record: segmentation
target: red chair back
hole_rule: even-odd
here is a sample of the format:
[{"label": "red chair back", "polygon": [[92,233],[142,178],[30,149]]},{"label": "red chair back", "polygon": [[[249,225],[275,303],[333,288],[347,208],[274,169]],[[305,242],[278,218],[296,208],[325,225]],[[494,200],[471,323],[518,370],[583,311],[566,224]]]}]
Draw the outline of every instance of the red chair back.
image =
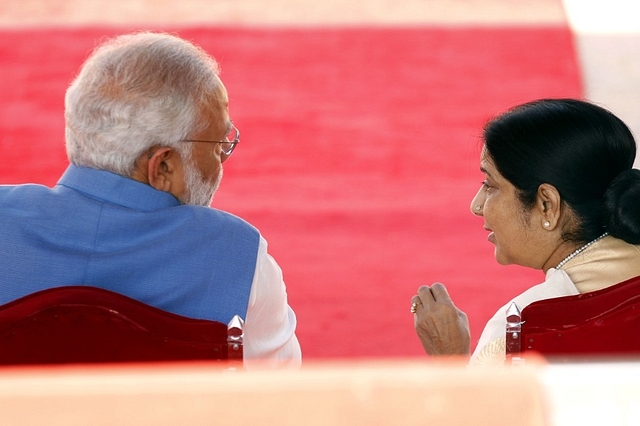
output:
[{"label": "red chair back", "polygon": [[119,362],[196,360],[242,360],[243,352],[242,320],[237,317],[228,325],[213,321],[187,318],[164,311],[117,293],[89,286],[69,286],[49,289],[29,295],[0,307],[0,365],[32,364]]},{"label": "red chair back", "polygon": [[534,302],[522,310],[521,316],[520,335],[517,335],[517,316],[508,316],[507,349],[507,356],[511,357],[531,351],[538,352],[544,356],[558,361],[610,357],[640,356],[640,277],[636,277],[619,284],[594,292]]}]

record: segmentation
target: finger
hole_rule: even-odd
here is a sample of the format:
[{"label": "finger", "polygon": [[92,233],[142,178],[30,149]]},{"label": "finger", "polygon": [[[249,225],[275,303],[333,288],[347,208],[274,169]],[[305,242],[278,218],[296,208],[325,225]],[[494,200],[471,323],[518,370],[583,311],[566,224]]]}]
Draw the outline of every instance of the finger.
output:
[{"label": "finger", "polygon": [[424,285],[418,288],[418,295],[421,300],[423,304],[427,305],[434,302],[434,299],[429,286]]},{"label": "finger", "polygon": [[412,302],[410,310],[411,313],[416,314],[419,308],[421,308],[423,305],[419,297],[420,296],[414,295],[412,298]]},{"label": "finger", "polygon": [[431,294],[435,301],[440,302],[452,302],[451,298],[445,286],[441,283],[434,283],[431,287]]}]

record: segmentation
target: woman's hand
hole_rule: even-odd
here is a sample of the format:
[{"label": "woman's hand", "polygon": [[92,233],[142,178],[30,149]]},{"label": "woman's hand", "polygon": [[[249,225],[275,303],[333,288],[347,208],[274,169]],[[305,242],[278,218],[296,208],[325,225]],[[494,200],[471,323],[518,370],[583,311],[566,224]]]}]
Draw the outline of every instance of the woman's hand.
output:
[{"label": "woman's hand", "polygon": [[418,294],[412,297],[412,311],[414,311],[414,327],[426,352],[431,356],[456,355],[470,355],[470,338],[469,323],[465,313],[455,307],[444,285],[440,283],[435,283],[431,286],[421,286],[418,290]]}]

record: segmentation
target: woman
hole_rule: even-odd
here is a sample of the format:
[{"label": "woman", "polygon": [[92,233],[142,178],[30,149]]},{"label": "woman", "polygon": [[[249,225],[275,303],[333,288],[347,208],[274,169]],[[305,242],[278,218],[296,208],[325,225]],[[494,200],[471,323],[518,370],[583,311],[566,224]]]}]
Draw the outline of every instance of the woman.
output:
[{"label": "woman", "polygon": [[[589,292],[608,287],[640,275],[640,171],[632,168],[636,153],[636,144],[630,131],[623,122],[605,109],[586,102],[568,99],[534,101],[518,106],[490,121],[484,129],[480,168],[485,178],[470,207],[473,214],[484,219],[484,227],[489,233],[488,240],[495,245],[495,258],[501,265],[514,264],[542,270],[546,275],[545,281],[513,299],[521,308],[537,300]],[[455,307],[443,285],[436,283],[430,287],[422,286],[411,300],[416,332],[429,355],[468,355],[470,351],[470,335],[466,315]],[[471,364],[499,363],[505,360],[505,311],[511,300],[489,321],[471,358]]]}]

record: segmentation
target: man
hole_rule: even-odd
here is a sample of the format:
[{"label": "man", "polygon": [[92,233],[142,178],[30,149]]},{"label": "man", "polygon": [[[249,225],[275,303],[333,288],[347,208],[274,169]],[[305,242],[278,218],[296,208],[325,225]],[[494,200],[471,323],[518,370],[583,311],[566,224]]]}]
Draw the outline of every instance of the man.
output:
[{"label": "man", "polygon": [[235,313],[245,319],[245,365],[298,366],[302,355],[295,333],[296,318],[288,303],[280,268],[267,252],[267,244],[256,229],[237,217],[208,207],[223,175],[223,165],[239,141],[239,132],[229,119],[227,91],[218,76],[218,64],[201,49],[177,37],[165,34],[141,33],[117,37],[96,49],[66,92],[65,107],[67,153],[71,164],[53,190],[39,185],[0,186],[0,270],[0,304],[46,288],[82,284],[110,289],[157,307],[184,316],[228,322]]}]

